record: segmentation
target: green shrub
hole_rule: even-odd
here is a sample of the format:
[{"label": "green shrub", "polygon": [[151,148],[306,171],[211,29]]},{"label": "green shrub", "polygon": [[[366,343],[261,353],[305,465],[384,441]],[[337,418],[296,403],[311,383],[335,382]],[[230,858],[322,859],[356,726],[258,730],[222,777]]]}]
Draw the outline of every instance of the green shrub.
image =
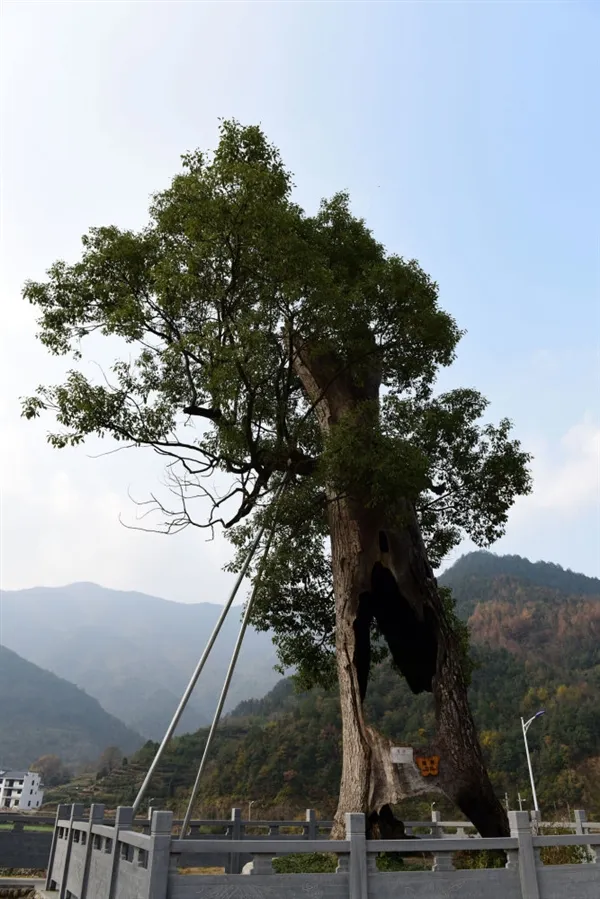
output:
[{"label": "green shrub", "polygon": [[[544,865],[553,865],[580,864],[592,861],[591,853],[586,846],[575,846],[553,847],[542,848],[540,852],[540,858]],[[572,830],[566,828],[554,827],[542,827],[539,834],[544,836],[556,835],[573,834]]]},{"label": "green shrub", "polygon": [[377,869],[381,872],[408,871],[430,870],[433,863],[433,857],[424,853],[419,857],[407,856],[395,852],[387,853],[383,852],[378,854],[377,859]]},{"label": "green shrub", "polygon": [[284,856],[273,859],[273,868],[276,873],[281,874],[322,873],[335,873],[338,863],[338,859],[336,855],[331,853],[302,853]]},{"label": "green shrub", "polygon": [[504,868],[506,864],[506,857],[504,852],[500,850],[481,850],[475,851],[461,850],[453,854],[453,864],[456,869]]},{"label": "green shrub", "polygon": [[406,870],[404,859],[399,853],[382,853],[377,854],[377,866],[378,870],[384,872],[401,871]]}]

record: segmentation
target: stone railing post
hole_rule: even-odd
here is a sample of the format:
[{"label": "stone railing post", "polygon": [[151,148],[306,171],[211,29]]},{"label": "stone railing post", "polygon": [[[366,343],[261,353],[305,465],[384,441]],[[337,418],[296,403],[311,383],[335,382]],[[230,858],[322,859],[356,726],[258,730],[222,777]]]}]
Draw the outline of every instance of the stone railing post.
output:
[{"label": "stone railing post", "polygon": [[587,818],[587,814],[585,810],[577,809],[574,810],[575,828],[575,834],[579,834],[583,835],[586,831]]},{"label": "stone railing post", "polygon": [[508,815],[512,837],[518,839],[518,867],[522,899],[540,899],[536,862],[533,841],[532,829],[528,812],[514,811],[509,811]]},{"label": "stone railing post", "polygon": [[[451,853],[441,851],[438,853],[434,853],[434,862],[431,870],[435,872],[450,871],[454,870],[453,858]],[[441,826],[441,813],[436,811],[432,811],[432,828],[431,837],[436,838],[442,841],[444,836],[443,830]]]},{"label": "stone railing post", "polygon": [[306,821],[307,827],[305,828],[306,834],[306,838],[310,841],[315,841],[318,837],[318,830],[317,826],[316,813],[314,809],[306,809]]},{"label": "stone railing post", "polygon": [[66,817],[69,813],[69,806],[65,804],[58,804],[53,835],[52,840],[50,853],[47,870],[45,889],[50,891],[52,888],[52,881],[57,882],[55,878],[53,878],[53,869],[56,852],[56,845],[58,838],[58,822]]},{"label": "stone railing post", "polygon": [[111,874],[109,892],[106,899],[115,899],[117,894],[118,870],[120,861],[119,838],[119,830],[131,829],[133,822],[133,809],[130,807],[118,807],[116,811],[111,850]]},{"label": "stone railing post", "polygon": [[366,823],[364,814],[356,813],[346,813],[345,819],[346,825],[346,839],[350,842],[349,877],[349,899],[365,899],[368,895],[367,858],[366,847]]},{"label": "stone railing post", "polygon": [[64,867],[61,880],[59,892],[59,899],[65,899],[67,891],[67,884],[74,831],[72,826],[73,822],[81,820],[83,816],[84,806],[80,803],[71,804],[69,819],[69,828],[67,844],[65,852],[65,858]]},{"label": "stone railing post", "polygon": [[[229,827],[230,839],[236,841],[243,839],[241,812],[241,808],[232,808],[231,813],[231,824]],[[228,864],[226,868],[226,873],[233,874],[241,874],[240,855],[238,852],[230,852],[228,858]]]},{"label": "stone railing post", "polygon": [[151,841],[149,853],[147,860],[148,868],[148,889],[147,894],[139,899],[163,899],[167,896],[170,862],[170,853],[172,833],[173,815],[172,811],[154,811],[152,818],[150,836]]},{"label": "stone railing post", "polygon": [[433,810],[432,809],[431,816],[432,825],[431,830],[431,835],[433,838],[443,835],[443,831],[440,825],[441,819],[441,812]]},{"label": "stone railing post", "polygon": [[[579,835],[579,834],[583,835],[588,832],[587,823],[587,814],[585,810],[574,810],[575,826],[575,834]],[[582,863],[590,863],[595,864],[597,863],[598,853],[594,846],[588,846],[583,850],[581,859]]]},{"label": "stone railing post", "polygon": [[81,887],[81,894],[80,899],[87,899],[87,892],[91,860],[93,848],[93,842],[92,829],[94,825],[103,823],[105,807],[104,804],[92,804],[90,808],[89,818],[87,830],[87,835],[86,850]]},{"label": "stone railing post", "polygon": [[537,835],[540,833],[540,829],[542,821],[541,812],[538,810],[532,810],[530,813],[531,827],[533,835]]},{"label": "stone railing post", "polygon": [[151,825],[152,819],[154,812],[160,810],[152,806],[148,806],[147,821],[144,821],[142,825],[144,834],[149,836],[151,829]]}]

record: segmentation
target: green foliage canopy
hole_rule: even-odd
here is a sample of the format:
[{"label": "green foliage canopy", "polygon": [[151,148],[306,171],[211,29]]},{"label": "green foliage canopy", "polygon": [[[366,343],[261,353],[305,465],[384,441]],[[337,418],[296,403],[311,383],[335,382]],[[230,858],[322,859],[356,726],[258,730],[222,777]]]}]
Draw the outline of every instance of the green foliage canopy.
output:
[{"label": "green foliage canopy", "polygon": [[[223,525],[238,551],[232,567],[236,569],[268,507],[270,496],[286,471],[292,479],[281,504],[277,532],[253,620],[258,627],[274,628],[282,662],[325,684],[331,671],[334,621],[328,549],[327,503],[333,492],[359,494],[366,504],[385,505],[392,523],[404,499],[415,504],[433,565],[467,535],[482,547],[501,535],[514,497],[529,492],[528,460],[505,419],[496,426],[482,422],[487,400],[470,388],[434,396],[436,373],[452,362],[461,333],[451,316],[439,307],[437,286],[416,262],[388,253],[351,209],[348,196],[342,192],[323,202],[315,215],[307,215],[292,199],[292,177],[261,129],[226,120],[214,155],[196,152],[183,157],[183,171],[152,201],[148,226],[136,233],[113,226],[93,228],[83,238],[83,254],[76,264],[54,263],[44,283],[27,282],[23,295],[39,309],[39,337],[53,354],[72,356],[76,364],[62,385],[43,387],[24,401],[23,412],[28,419],[53,410],[59,426],[48,438],[57,447],[79,444],[91,435],[107,436],[135,447],[150,447],[165,457],[175,504],[154,500],[165,531]],[[325,434],[297,374],[297,360],[307,355],[328,362],[332,383],[349,373],[355,386],[375,377],[382,391],[364,426],[364,409],[356,408]],[[96,332],[110,338],[121,354],[104,381],[90,379],[83,370],[85,339]],[[200,519],[194,513],[194,497],[208,498],[211,512]],[[228,490],[221,496],[212,486],[215,476],[228,476]]]}]

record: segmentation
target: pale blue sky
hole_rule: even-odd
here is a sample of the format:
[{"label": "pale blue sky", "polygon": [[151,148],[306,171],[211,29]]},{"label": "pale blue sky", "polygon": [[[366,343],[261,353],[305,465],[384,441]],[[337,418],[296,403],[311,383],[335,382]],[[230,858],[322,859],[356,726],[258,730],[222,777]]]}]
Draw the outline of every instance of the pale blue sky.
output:
[{"label": "pale blue sky", "polygon": [[134,517],[126,489],[142,495],[159,477],[154,458],[126,455],[91,461],[84,450],[53,452],[44,442],[45,427],[19,421],[17,397],[61,371],[35,341],[31,314],[18,297],[23,280],[39,277],[56,257],[76,258],[80,235],[92,224],[142,225],[151,192],[168,184],[184,151],[215,145],[218,116],[262,123],[295,174],[298,201],[313,210],[321,196],[348,188],[355,207],[390,249],[419,261],[440,284],[442,302],[468,331],[453,369],[443,376],[443,385],[474,385],[490,396],[492,418],[511,416],[521,437],[535,454],[536,493],[515,508],[506,537],[494,548],[600,575],[600,205],[599,2],[306,2],[18,2],[5,2],[2,15],[2,369],[3,488],[2,585],[12,587],[89,580],[184,600],[219,599],[229,580],[219,569],[229,552],[222,542],[206,545],[196,533],[170,540],[123,531],[116,517]]}]

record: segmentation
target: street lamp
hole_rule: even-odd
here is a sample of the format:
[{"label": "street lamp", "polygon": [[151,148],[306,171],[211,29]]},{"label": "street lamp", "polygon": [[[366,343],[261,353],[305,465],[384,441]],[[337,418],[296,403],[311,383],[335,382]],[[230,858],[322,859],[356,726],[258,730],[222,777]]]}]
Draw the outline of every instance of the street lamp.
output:
[{"label": "street lamp", "polygon": [[545,714],[545,710],[540,710],[526,722],[524,720],[521,716],[521,721],[525,746],[527,760],[530,778],[534,805],[534,809],[537,813],[539,810],[537,798],[530,755],[527,738],[527,732],[534,720]]},{"label": "street lamp", "polygon": [[252,807],[256,802],[256,800],[251,800],[253,801],[249,801],[248,806],[248,819],[250,822],[251,818],[251,811]]}]

